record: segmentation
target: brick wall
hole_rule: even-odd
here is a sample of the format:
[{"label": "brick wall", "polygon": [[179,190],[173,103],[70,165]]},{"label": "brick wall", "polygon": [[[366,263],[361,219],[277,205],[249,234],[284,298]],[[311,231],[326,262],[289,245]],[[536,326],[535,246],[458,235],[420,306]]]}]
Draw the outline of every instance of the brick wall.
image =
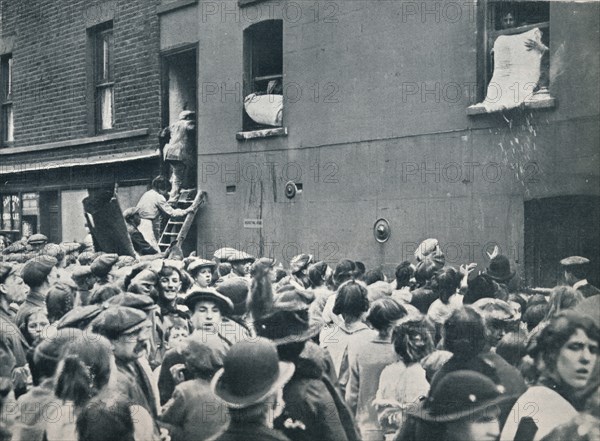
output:
[{"label": "brick wall", "polygon": [[120,131],[147,128],[150,135],[140,138],[44,151],[3,156],[2,161],[7,164],[82,156],[100,152],[112,153],[157,147],[156,135],[160,128],[160,75],[158,51],[159,31],[156,10],[157,0],[124,0],[101,2],[74,0],[57,2],[52,0],[2,0],[2,36],[14,35],[13,99],[15,147],[32,145],[88,137],[88,94],[86,64],[90,61],[86,46],[87,28],[108,18],[113,19],[114,45],[114,92],[115,108],[114,131]]}]

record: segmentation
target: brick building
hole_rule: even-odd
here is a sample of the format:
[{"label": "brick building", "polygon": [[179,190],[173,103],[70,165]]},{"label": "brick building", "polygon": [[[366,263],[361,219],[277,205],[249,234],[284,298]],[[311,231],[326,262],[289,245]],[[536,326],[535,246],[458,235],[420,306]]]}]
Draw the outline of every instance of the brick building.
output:
[{"label": "brick building", "polygon": [[119,200],[123,209],[134,204],[159,169],[157,134],[161,125],[160,97],[159,34],[155,0],[127,0],[92,2],[81,0],[37,1],[1,0],[0,40],[2,115],[0,122],[0,194],[2,198],[2,234],[19,237],[21,233],[42,232],[54,241],[81,240],[86,235],[81,201],[89,187],[117,184]]}]

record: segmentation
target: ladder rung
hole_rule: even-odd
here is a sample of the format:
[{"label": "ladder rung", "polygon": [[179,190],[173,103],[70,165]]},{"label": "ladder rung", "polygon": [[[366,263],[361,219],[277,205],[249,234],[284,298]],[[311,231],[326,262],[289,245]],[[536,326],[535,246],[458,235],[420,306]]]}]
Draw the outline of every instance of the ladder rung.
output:
[{"label": "ladder rung", "polygon": [[167,226],[172,225],[183,225],[184,223],[185,222],[177,221],[169,221],[167,224]]},{"label": "ladder rung", "polygon": [[163,235],[170,236],[177,236],[179,235],[178,231],[177,233],[171,232],[164,232]]}]

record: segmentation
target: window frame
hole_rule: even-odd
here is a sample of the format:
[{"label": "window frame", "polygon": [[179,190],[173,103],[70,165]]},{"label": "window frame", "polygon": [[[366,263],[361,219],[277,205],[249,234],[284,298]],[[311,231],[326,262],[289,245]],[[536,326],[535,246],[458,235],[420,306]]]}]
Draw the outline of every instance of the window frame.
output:
[{"label": "window frame", "polygon": [[[535,28],[539,28],[543,33],[550,33],[550,0],[537,0],[528,1],[518,0],[514,1],[492,0],[485,0],[483,3],[483,8],[479,8],[478,21],[478,35],[481,35],[478,42],[477,65],[477,91],[476,102],[471,104],[480,103],[486,98],[487,89],[493,74],[491,68],[492,64],[491,51],[497,37],[501,35],[513,35],[523,33]],[[495,29],[496,13],[495,6],[510,3],[517,5],[531,3],[547,3],[549,9],[548,14],[548,21],[537,22],[508,29]]]},{"label": "window frame", "polygon": [[[254,122],[247,114],[243,102],[245,97],[252,93],[259,91],[262,88],[257,87],[257,82],[268,82],[272,80],[279,80],[283,86],[283,20],[279,19],[268,19],[248,26],[243,32],[243,67],[242,128],[243,132],[276,129],[281,128],[261,124]],[[278,32],[280,36],[279,40],[281,44],[279,57],[281,65],[281,73],[262,75],[257,74],[257,64],[256,55],[258,44],[257,40],[272,31]],[[266,52],[264,45],[257,50],[260,52]],[[279,29],[273,29],[276,25]]]},{"label": "window frame", "polygon": [[[88,123],[89,131],[90,135],[100,134],[115,131],[115,91],[114,68],[114,35],[113,22],[111,20],[92,27],[88,29],[88,45],[89,61],[88,66],[89,90],[91,99],[88,105],[88,110],[89,114]],[[103,127],[101,93],[106,90],[110,90],[111,108],[111,121],[110,127]],[[105,48],[106,36],[109,36],[109,40]]]},{"label": "window frame", "polygon": [[[12,53],[0,55],[0,142],[0,147],[8,147],[14,145],[14,115],[13,98],[14,86],[13,81],[14,61]],[[11,124],[8,123],[10,113]],[[9,129],[10,125],[12,128],[12,134]],[[9,138],[9,133],[12,135]]]}]

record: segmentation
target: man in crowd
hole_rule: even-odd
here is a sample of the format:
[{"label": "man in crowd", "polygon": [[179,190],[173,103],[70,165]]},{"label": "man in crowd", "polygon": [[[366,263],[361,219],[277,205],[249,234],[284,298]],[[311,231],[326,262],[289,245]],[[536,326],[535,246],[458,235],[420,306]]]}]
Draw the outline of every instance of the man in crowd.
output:
[{"label": "man in crowd", "polygon": [[123,214],[126,224],[128,233],[132,242],[133,247],[137,254],[142,255],[151,255],[159,253],[154,247],[147,242],[138,228],[141,224],[140,207],[132,207],[125,210]]},{"label": "man in crowd", "polygon": [[590,261],[587,258],[578,256],[571,256],[560,261],[560,262],[564,269],[565,282],[583,294],[583,296],[587,298],[596,295],[600,294],[600,289],[590,284],[587,279],[587,275]]},{"label": "man in crowd", "polygon": [[24,318],[28,316],[30,311],[35,308],[41,308],[46,309],[46,295],[52,284],[58,281],[57,260],[53,257],[42,255],[28,261],[23,268],[22,273],[23,281],[30,287],[30,291],[25,301],[20,307],[15,320],[16,324],[20,327],[23,324]]}]

